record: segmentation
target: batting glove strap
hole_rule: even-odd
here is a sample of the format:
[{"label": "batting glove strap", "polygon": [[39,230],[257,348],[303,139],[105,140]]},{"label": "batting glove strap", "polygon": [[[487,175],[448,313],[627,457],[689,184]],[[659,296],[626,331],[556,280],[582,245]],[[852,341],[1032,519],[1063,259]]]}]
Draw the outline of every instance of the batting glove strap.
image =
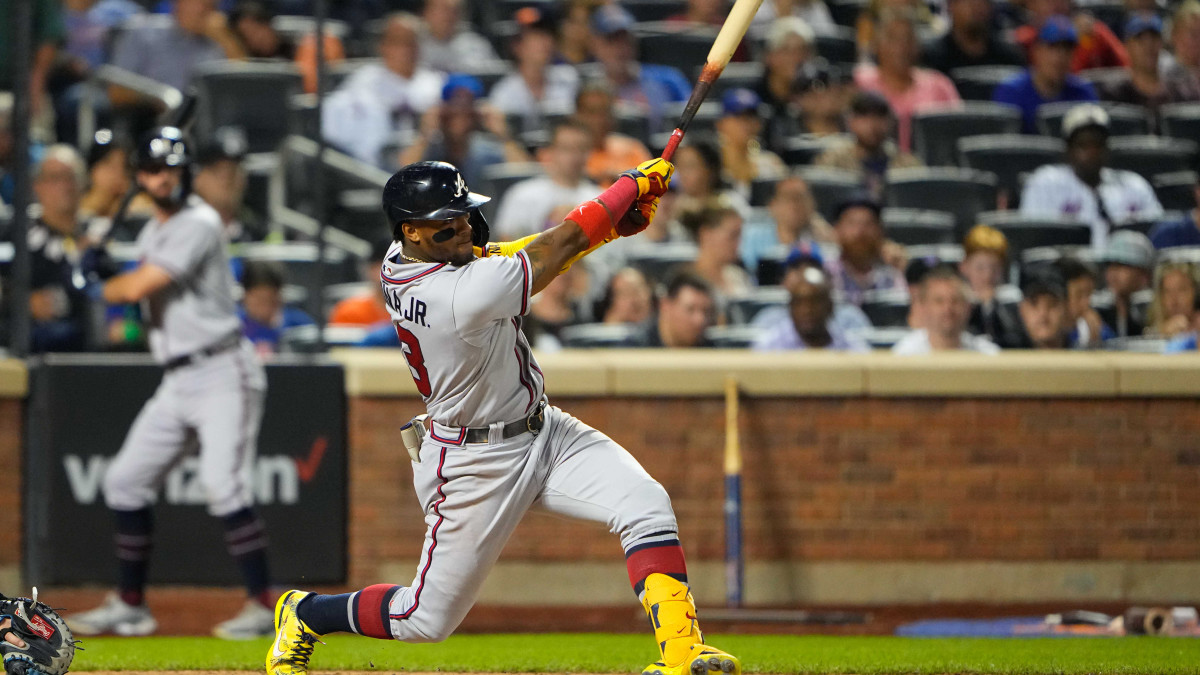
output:
[{"label": "batting glove strap", "polygon": [[661,158],[656,158],[640,163],[637,168],[622,173],[621,176],[625,176],[633,179],[637,185],[639,198],[658,197],[667,192],[674,168],[672,163]]}]

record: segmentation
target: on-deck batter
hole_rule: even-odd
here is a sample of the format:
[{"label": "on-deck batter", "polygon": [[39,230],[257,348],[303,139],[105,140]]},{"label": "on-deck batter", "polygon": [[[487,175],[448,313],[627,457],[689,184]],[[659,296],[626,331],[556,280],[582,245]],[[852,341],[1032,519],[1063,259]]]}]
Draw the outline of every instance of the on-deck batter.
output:
[{"label": "on-deck batter", "polygon": [[[338,631],[409,642],[441,641],[453,632],[471,607],[486,576],[523,514],[535,504],[553,512],[606,523],[622,540],[631,584],[649,615],[662,656],[644,672],[668,675],[741,672],[737,658],[703,644],[687,579],[675,518],[666,491],[617,443],[546,401],[543,378],[519,325],[533,297],[578,256],[617,235],[633,235],[646,227],[669,181],[672,165],[658,158],[629,171],[597,199],[581,204],[561,225],[520,242],[487,246],[487,226],[478,209],[488,198],[470,192],[456,168],[442,162],[422,162],[404,167],[389,179],[382,198],[396,240],[382,264],[383,291],[413,378],[426,404],[431,423],[413,466],[415,487],[428,527],[416,575],[410,586],[379,584],[344,595],[320,595],[294,590],[282,595],[275,612],[277,636],[265,660],[269,675],[305,675],[315,641],[322,635]],[[475,247],[494,254],[476,258]]]},{"label": "on-deck batter", "polygon": [[222,220],[208,204],[190,194],[190,154],[179,129],[165,127],[153,130],[139,143],[134,159],[138,186],[154,200],[154,217],[139,233],[140,267],[91,289],[110,303],[143,302],[152,355],[165,371],[158,390],[142,409],[106,473],[103,485],[106,504],[114,512],[119,575],[118,592],[110,594],[99,608],[73,616],[69,622],[77,634],[149,635],[158,625],[144,601],[153,526],[151,505],[169,469],[198,446],[201,481],[208,499],[208,512],[224,521],[226,545],[241,570],[249,597],[241,613],[213,629],[220,638],[245,639],[272,633],[265,528],[254,510],[250,478],[266,385],[265,374],[249,342],[242,336]]}]

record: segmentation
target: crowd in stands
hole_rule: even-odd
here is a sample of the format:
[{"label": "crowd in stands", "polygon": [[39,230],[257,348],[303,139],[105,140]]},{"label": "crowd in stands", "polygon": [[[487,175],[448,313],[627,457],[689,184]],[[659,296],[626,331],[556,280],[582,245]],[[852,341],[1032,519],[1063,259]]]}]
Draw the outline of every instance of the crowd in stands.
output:
[{"label": "crowd in stands", "polygon": [[[811,349],[858,352],[884,348],[905,356],[946,350],[1071,349],[1195,350],[1200,323],[1200,0],[869,0],[765,0],[746,38],[676,152],[673,184],[649,230],[591,253],[538,295],[523,326],[536,347],[743,347],[767,351]],[[390,242],[379,222],[345,206],[359,190],[332,187],[323,218],[359,242],[315,258],[312,234],[279,218],[293,192],[313,193],[309,183],[268,193],[268,182],[312,175],[291,169],[283,135],[323,136],[345,172],[367,182],[418,160],[447,160],[459,167],[472,190],[494,197],[486,209],[494,240],[510,240],[545,230],[632,166],[661,152],[730,0],[532,0],[524,5],[466,0],[364,0],[336,4],[319,46],[308,0],[35,0],[30,86],[32,195],[28,245],[32,259],[32,351],[132,350],[144,347],[137,308],[96,306],[76,278],[82,256],[102,258],[100,269],[120,270],[149,212],[143,198],[132,199],[121,222],[111,222],[129,188],[128,154],[133,140],[163,113],[166,100],[135,80],[109,77],[117,69],[183,91],[203,80],[212,92],[224,81],[213,73],[282,65],[295,82],[293,97],[268,103],[286,130],[267,148],[262,108],[201,113],[195,128],[192,188],[220,213],[234,251],[246,332],[263,354],[308,347],[320,323],[334,344],[396,345],[378,287],[378,265]],[[14,197],[12,24],[0,23],[0,243],[0,307],[5,325],[11,316],[9,207]],[[322,266],[326,289],[312,284],[313,264]],[[320,90],[322,117],[305,118]],[[317,51],[330,63],[318,79]]]}]

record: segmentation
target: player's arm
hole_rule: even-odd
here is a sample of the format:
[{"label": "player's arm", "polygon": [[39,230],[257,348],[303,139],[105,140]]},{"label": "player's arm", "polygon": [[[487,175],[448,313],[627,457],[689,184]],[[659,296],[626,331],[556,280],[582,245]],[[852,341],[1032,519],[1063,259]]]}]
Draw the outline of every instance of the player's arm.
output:
[{"label": "player's arm", "polygon": [[152,263],[144,263],[134,270],[114,277],[103,285],[103,298],[106,302],[114,304],[124,304],[137,302],[163,289],[172,282],[172,277],[165,269]]}]

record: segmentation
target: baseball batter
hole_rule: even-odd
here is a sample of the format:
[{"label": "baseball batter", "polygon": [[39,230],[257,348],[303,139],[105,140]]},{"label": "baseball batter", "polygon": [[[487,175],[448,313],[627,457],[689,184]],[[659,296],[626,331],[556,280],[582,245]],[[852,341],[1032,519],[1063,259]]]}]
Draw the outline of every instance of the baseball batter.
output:
[{"label": "baseball batter", "polygon": [[741,673],[737,658],[702,643],[675,519],[667,492],[627,452],[608,437],[547,402],[543,389],[544,379],[519,325],[532,300],[574,258],[618,235],[632,235],[646,228],[674,168],[659,158],[626,173],[596,199],[581,204],[559,226],[519,242],[487,246],[488,227],[478,209],[489,198],[470,192],[457,169],[443,162],[423,162],[403,167],[385,186],[382,200],[396,240],[382,264],[382,287],[413,379],[427,406],[429,424],[414,419],[423,442],[412,447],[415,490],[424,511],[427,531],[416,575],[409,586],[382,584],[344,595],[319,595],[292,589],[280,598],[275,611],[276,638],[265,660],[268,675],[305,675],[315,642],[323,635],[337,631],[408,642],[440,642],[453,632],[473,604],[485,578],[523,514],[535,504],[556,513],[603,522],[622,539],[631,584],[650,617],[662,658],[644,670],[654,675]]},{"label": "baseball batter", "polygon": [[164,127],[151,131],[135,150],[136,181],[154,202],[154,215],[139,234],[140,266],[92,288],[109,303],[143,302],[152,355],[165,371],[160,387],[144,406],[103,479],[105,502],[115,515],[119,577],[118,592],[110,594],[101,607],[72,617],[71,624],[78,634],[147,635],[158,626],[144,600],[153,526],[151,505],[168,471],[185,456],[199,448],[199,477],[207,495],[209,512],[223,521],[227,546],[241,570],[250,597],[240,615],[217,626],[213,633],[232,640],[273,633],[264,524],[254,512],[250,476],[265,391],[265,374],[249,342],[243,338],[234,300],[234,286],[220,217],[209,205],[190,194],[190,154],[179,129]]}]

